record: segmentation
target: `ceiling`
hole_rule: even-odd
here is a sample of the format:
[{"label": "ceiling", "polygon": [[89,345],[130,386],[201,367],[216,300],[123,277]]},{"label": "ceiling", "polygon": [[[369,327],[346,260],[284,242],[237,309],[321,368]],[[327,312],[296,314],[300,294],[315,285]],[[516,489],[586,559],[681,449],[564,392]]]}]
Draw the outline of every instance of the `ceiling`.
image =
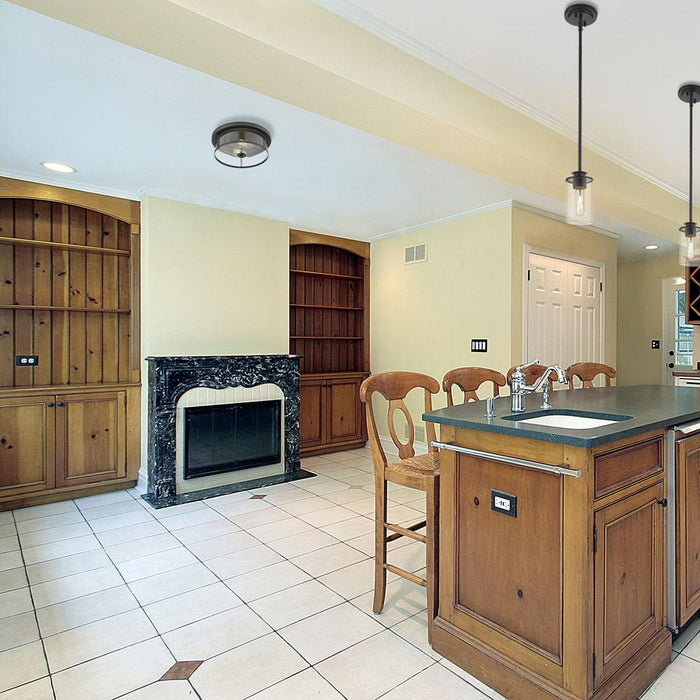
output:
[{"label": "ceiling", "polygon": [[[563,214],[563,203],[445,160],[439,159],[267,96],[0,0],[0,61],[13,69],[2,73],[0,88],[7,105],[0,118],[0,174],[131,197],[161,196],[280,219],[294,227],[359,238],[388,235],[513,200],[555,215]],[[567,31],[560,3],[543,2],[527,9],[510,0],[479,8],[479,23],[473,23],[468,4],[434,0],[429,15],[417,0],[344,2],[325,0],[321,3],[480,89],[567,133],[575,120],[575,30]],[[618,159],[681,191],[688,159],[675,156],[685,150],[687,112],[674,95],[677,84],[694,76],[683,75],[670,86],[667,76],[678,72],[686,50],[671,34],[673,21],[700,20],[700,9],[683,0],[659,18],[651,17],[654,34],[636,21],[623,45],[614,32],[614,12],[606,10],[586,34],[587,62],[587,105],[585,131]],[[217,125],[235,118],[256,121],[272,130],[271,160],[259,169],[240,172],[221,167],[211,155],[210,133]],[[644,243],[655,242],[661,246],[657,254],[675,255],[673,244],[601,217],[597,226],[619,236],[620,259],[640,258]],[[44,160],[67,162],[79,170],[71,176],[52,176],[39,165]],[[654,49],[654,66],[615,54],[629,43],[632,58]],[[672,40],[675,54],[656,36]],[[633,100],[624,96],[643,82]],[[567,56],[554,62],[551,55]]]}]

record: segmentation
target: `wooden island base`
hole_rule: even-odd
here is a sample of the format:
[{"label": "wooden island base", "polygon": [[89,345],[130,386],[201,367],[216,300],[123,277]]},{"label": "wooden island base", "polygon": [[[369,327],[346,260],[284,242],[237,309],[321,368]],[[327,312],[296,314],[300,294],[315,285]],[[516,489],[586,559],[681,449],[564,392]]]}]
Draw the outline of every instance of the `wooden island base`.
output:
[{"label": "wooden island base", "polygon": [[432,624],[432,644],[439,653],[512,700],[630,700],[639,696],[671,661],[671,634],[666,628],[665,580],[666,486],[666,434],[660,429],[588,448],[441,425],[439,613]]}]

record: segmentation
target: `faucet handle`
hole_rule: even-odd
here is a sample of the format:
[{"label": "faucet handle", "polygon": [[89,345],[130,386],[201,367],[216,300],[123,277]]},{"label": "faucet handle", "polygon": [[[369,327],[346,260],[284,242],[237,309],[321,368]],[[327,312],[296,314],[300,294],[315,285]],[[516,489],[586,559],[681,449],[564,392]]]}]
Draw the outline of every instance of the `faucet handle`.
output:
[{"label": "faucet handle", "polygon": [[535,360],[516,366],[515,371],[521,371],[521,370],[536,364],[539,364],[539,360],[535,358]]}]

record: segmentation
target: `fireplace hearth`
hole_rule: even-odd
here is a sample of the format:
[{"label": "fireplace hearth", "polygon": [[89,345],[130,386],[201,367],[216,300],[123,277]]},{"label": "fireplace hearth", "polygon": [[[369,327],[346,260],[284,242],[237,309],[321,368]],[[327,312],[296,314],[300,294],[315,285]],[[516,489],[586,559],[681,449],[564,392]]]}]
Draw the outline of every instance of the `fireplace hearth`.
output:
[{"label": "fireplace hearth", "polygon": [[[148,489],[143,498],[158,508],[237,491],[313,476],[300,468],[299,449],[299,371],[300,357],[295,355],[245,355],[230,356],[148,357],[148,385],[149,407],[148,430]],[[231,387],[253,388],[265,384],[275,384],[281,391],[283,399],[275,402],[279,407],[279,420],[283,433],[282,439],[276,439],[279,450],[280,473],[197,490],[178,493],[176,467],[176,419],[178,399],[193,388],[225,389]],[[219,440],[215,443],[224,463],[228,455],[236,453],[236,449],[222,448]],[[245,448],[238,449],[239,457],[251,446],[247,436]],[[189,475],[187,483],[197,482],[199,476]],[[210,411],[218,412],[223,406],[209,406]],[[211,434],[205,439],[213,446],[215,438]],[[239,465],[234,471],[245,468],[251,465]],[[254,406],[257,402],[247,403],[243,406]],[[221,424],[227,422],[219,416]]]}]

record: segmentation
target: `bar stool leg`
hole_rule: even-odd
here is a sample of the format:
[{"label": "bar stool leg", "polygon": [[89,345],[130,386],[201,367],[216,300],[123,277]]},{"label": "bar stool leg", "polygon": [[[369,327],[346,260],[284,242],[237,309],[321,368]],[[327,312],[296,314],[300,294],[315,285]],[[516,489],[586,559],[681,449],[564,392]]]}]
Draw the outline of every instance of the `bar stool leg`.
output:
[{"label": "bar stool leg", "polygon": [[385,523],[387,518],[387,490],[385,477],[375,472],[375,577],[373,611],[375,614],[380,612],[384,606],[386,587],[386,567],[387,547]]},{"label": "bar stool leg", "polygon": [[428,642],[432,641],[432,625],[438,611],[438,598],[439,592],[438,565],[439,495],[439,477],[435,476],[430,482],[426,492],[426,563],[428,634]]}]

